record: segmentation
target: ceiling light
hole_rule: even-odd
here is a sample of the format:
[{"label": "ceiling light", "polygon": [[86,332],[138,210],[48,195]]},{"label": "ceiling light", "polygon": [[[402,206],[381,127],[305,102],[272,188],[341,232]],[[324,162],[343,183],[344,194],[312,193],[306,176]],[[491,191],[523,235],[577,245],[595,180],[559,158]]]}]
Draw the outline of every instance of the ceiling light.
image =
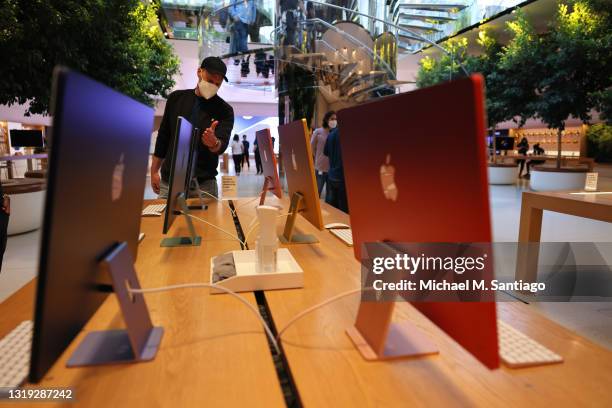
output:
[{"label": "ceiling light", "polygon": [[243,117],[243,119],[248,120],[252,119],[253,117],[254,116],[246,115],[241,117]]}]

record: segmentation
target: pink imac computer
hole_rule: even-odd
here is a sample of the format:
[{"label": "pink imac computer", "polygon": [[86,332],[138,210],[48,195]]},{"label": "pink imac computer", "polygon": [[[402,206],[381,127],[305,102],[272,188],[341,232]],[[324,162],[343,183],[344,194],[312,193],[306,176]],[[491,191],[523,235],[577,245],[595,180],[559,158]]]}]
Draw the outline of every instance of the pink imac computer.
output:
[{"label": "pink imac computer", "polygon": [[[388,242],[427,243],[491,242],[491,227],[489,209],[485,137],[485,118],[482,76],[475,75],[464,79],[381,99],[339,111],[340,137],[356,259],[361,260],[362,243]],[[412,302],[415,307],[489,368],[498,368],[499,362],[496,310],[495,302]],[[354,327],[349,330],[350,337],[367,360],[436,353],[436,347],[407,322],[391,323],[394,303],[362,301]]]},{"label": "pink imac computer", "polygon": [[259,148],[259,152],[265,179],[261,194],[259,205],[264,205],[267,191],[272,191],[278,198],[282,198],[282,189],[279,178],[277,162],[273,149],[272,141],[269,128],[256,131],[256,137]]}]

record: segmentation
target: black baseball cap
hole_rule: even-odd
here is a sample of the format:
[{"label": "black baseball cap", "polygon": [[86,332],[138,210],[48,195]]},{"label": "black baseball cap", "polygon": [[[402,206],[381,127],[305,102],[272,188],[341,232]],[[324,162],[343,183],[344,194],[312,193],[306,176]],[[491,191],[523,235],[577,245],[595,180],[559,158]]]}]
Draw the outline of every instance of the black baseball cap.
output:
[{"label": "black baseball cap", "polygon": [[226,75],[227,71],[227,67],[225,63],[221,59],[217,57],[212,56],[204,59],[201,64],[201,68],[202,68],[209,72],[222,75],[225,81],[228,82]]}]

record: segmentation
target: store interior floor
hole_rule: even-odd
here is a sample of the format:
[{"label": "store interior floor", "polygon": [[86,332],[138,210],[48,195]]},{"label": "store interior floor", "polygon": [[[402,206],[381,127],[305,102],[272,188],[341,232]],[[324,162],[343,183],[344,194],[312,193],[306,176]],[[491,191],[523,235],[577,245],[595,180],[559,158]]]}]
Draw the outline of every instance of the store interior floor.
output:
[{"label": "store interior floor", "polygon": [[[607,348],[612,349],[612,303],[605,302],[589,303],[531,303],[533,307],[549,318]],[[39,249],[40,230],[29,233],[9,237],[0,276],[0,302],[19,289],[36,275]],[[557,213],[545,212],[542,227],[542,241],[571,242],[612,242],[612,224]],[[518,235],[522,191],[528,190],[528,182],[522,180],[517,186],[491,186],[490,193],[492,212],[494,242],[516,242]],[[245,197],[255,197],[263,184],[263,176],[255,174],[255,166],[252,162],[249,170],[243,171],[238,180],[239,195]],[[599,166],[595,169],[599,174],[599,187],[601,191],[612,191],[612,166]],[[145,194],[147,199],[156,197],[150,187],[148,178]],[[232,165],[229,174],[235,174]]]}]

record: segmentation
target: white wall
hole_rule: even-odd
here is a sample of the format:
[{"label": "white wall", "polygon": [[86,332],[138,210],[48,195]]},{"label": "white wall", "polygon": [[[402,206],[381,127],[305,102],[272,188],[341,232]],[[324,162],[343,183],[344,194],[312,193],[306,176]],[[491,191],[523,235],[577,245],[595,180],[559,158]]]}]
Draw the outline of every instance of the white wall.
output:
[{"label": "white wall", "polygon": [[51,116],[46,116],[38,115],[24,116],[27,109],[27,105],[19,105],[15,104],[10,106],[4,105],[0,105],[0,120],[15,122],[32,125],[38,125],[51,126]]}]

